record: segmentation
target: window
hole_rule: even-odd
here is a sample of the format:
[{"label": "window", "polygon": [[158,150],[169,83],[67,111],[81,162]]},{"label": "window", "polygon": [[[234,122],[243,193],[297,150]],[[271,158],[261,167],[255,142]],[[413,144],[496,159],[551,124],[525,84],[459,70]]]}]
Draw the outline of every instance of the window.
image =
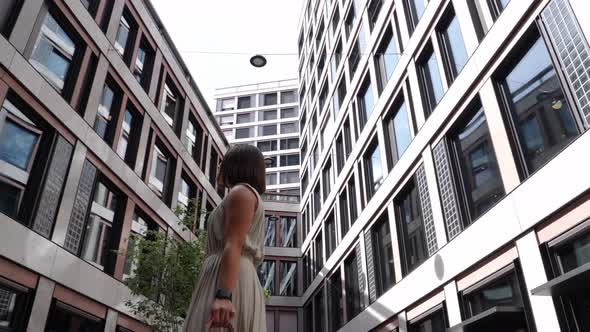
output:
[{"label": "window", "polygon": [[263,288],[270,292],[271,295],[276,295],[275,283],[276,275],[275,261],[270,260],[266,260],[261,264],[259,265],[258,270],[258,274],[261,285]]},{"label": "window", "polygon": [[488,0],[488,3],[494,19],[495,20],[497,19],[506,7],[509,4],[510,0]]},{"label": "window", "polygon": [[240,113],[242,114],[237,114],[237,123],[239,124],[253,122],[254,120],[253,113]]},{"label": "window", "polygon": [[344,312],[343,303],[342,282],[339,268],[334,273],[329,279],[327,283],[328,299],[328,311],[327,313],[329,326],[327,331],[333,332],[337,331],[342,325],[342,316]]},{"label": "window", "polygon": [[0,277],[0,330],[8,332],[25,330],[25,326],[28,320],[28,315],[27,311],[30,304],[30,290],[17,284],[11,282]]},{"label": "window", "polygon": [[219,117],[219,123],[221,126],[228,125],[233,125],[234,123],[234,115],[225,115]]},{"label": "window", "polygon": [[166,121],[170,126],[174,128],[177,116],[179,112],[179,103],[177,95],[170,87],[168,83],[166,83],[164,89],[164,100],[162,106],[161,113]]},{"label": "window", "polygon": [[280,158],[280,162],[281,166],[295,166],[300,164],[299,155],[300,154],[293,154],[291,155],[281,155]]},{"label": "window", "polygon": [[293,149],[297,149],[299,146],[299,138],[291,138],[289,139],[281,139],[280,142],[280,146],[281,150]]},{"label": "window", "polygon": [[280,261],[279,264],[279,289],[278,296],[297,296],[297,278],[296,280],[297,272],[297,262]]},{"label": "window", "polygon": [[118,102],[120,99],[120,92],[110,87],[108,83],[104,85],[100,101],[98,106],[98,110],[94,125],[94,130],[101,138],[109,143],[112,142],[115,129],[116,121],[113,121],[113,116],[112,112],[114,112]]},{"label": "window", "polygon": [[277,133],[277,125],[268,125],[264,126],[260,126],[259,129],[259,136],[267,136],[276,135]]},{"label": "window", "polygon": [[447,15],[446,20],[442,22],[442,26],[437,29],[440,37],[443,57],[445,60],[446,68],[449,75],[448,80],[450,83],[458,76],[467,62],[468,56],[458,19],[451,8],[450,11]]},{"label": "window", "polygon": [[251,103],[252,99],[252,97],[250,96],[244,96],[242,97],[238,97],[238,109],[243,109],[252,107]]},{"label": "window", "polygon": [[465,201],[466,225],[475,220],[504,196],[504,189],[486,121],[483,109],[478,102],[473,108],[461,125],[454,130],[450,137],[455,162],[458,168],[458,175],[457,182],[461,186],[460,190],[463,194],[461,201]]},{"label": "window", "polygon": [[414,178],[406,186],[395,202],[399,235],[398,233],[399,238],[403,273],[407,275],[428,258],[427,252],[425,232],[422,217],[422,213],[418,193]]},{"label": "window", "polygon": [[117,33],[116,35],[114,47],[120,55],[124,57],[128,47],[128,43],[131,27],[128,21],[128,18],[124,17],[127,15],[123,15],[120,19]]},{"label": "window", "polygon": [[374,108],[375,101],[373,95],[371,83],[370,76],[368,76],[362,86],[358,93],[357,97],[359,116],[359,120],[361,124],[360,128],[363,128],[370,116]]},{"label": "window", "polygon": [[277,173],[267,173],[266,176],[266,184],[269,185],[276,185],[277,183]]},{"label": "window", "polygon": [[286,109],[281,109],[280,112],[281,119],[289,118],[293,118],[298,116],[298,109],[296,108],[284,108]]},{"label": "window", "polygon": [[398,44],[391,28],[389,28],[385,34],[375,57],[376,64],[379,80],[379,88],[382,92],[391,77],[400,57],[400,49],[398,48]]},{"label": "window", "polygon": [[146,40],[142,40],[140,45],[137,51],[135,62],[133,69],[133,74],[136,79],[145,90],[149,89],[150,76],[149,72],[151,68],[153,60],[153,50],[149,46]]},{"label": "window", "polygon": [[317,234],[313,242],[314,246],[314,251],[315,255],[314,262],[314,275],[315,275],[319,274],[324,265],[323,244],[323,233],[321,229]]},{"label": "window", "polygon": [[347,41],[348,40],[351,34],[355,19],[356,18],[355,13],[354,6],[350,6],[350,9],[346,17],[344,24],[344,29],[346,37]]},{"label": "window", "polygon": [[379,297],[392,287],[395,283],[394,270],[392,240],[389,224],[389,220],[387,212],[386,211],[370,229],[371,235],[376,288],[377,292],[377,297]]},{"label": "window", "polygon": [[277,93],[267,93],[262,96],[263,98],[263,106],[277,105]]},{"label": "window", "polygon": [[[183,176],[180,178],[180,183],[178,195],[178,204],[183,210],[187,211],[193,208],[191,205],[195,203],[194,201],[196,198],[196,189],[194,184]],[[181,219],[185,216],[181,215],[180,217]]]},{"label": "window", "polygon": [[281,92],[281,102],[282,104],[293,103],[297,102],[296,97],[295,91],[293,90],[289,91],[285,91]]},{"label": "window", "polygon": [[266,121],[273,120],[277,119],[277,111],[275,110],[272,110],[268,111],[263,111],[258,114],[263,116],[260,117],[262,121]]},{"label": "window", "polygon": [[293,216],[281,216],[279,222],[279,237],[280,247],[284,247],[295,248],[297,245],[297,217]]},{"label": "window", "polygon": [[343,168],[345,163],[344,146],[343,141],[342,132],[341,132],[336,139],[335,143],[336,157],[336,171],[339,175]]},{"label": "window", "polygon": [[69,77],[70,71],[70,67],[74,59],[78,46],[71,35],[67,33],[63,27],[59,24],[51,13],[47,13],[30,59],[32,65],[58,90],[62,91]]},{"label": "window", "polygon": [[[571,329],[571,331],[580,332],[588,330],[590,326],[590,322],[587,315],[590,299],[588,290],[585,286],[588,281],[587,275],[583,274],[590,261],[590,255],[588,254],[590,246],[590,234],[588,231],[588,219],[570,231],[544,245],[543,248],[547,254],[547,269],[550,273],[551,278],[561,277],[564,281],[556,284],[550,288],[545,287],[545,294],[550,295],[547,291],[551,291],[561,324],[564,326],[576,327]],[[534,296],[542,295],[533,292]],[[549,282],[553,283],[557,280],[554,279]]]},{"label": "window", "polygon": [[[132,221],[131,231],[126,252],[131,253],[135,250],[136,242],[135,238],[138,237],[144,238],[148,235],[148,230],[157,230],[158,228],[153,222],[148,222],[145,218],[141,217],[138,211],[135,211]],[[125,259],[124,270],[124,276],[132,276],[134,273],[137,265],[136,261],[132,260],[130,255],[126,255]]]},{"label": "window", "polygon": [[394,104],[392,112],[386,119],[387,138],[389,139],[389,145],[391,152],[392,165],[394,165],[402,156],[412,141],[412,136],[407,106],[405,102],[402,100]]},{"label": "window", "polygon": [[369,4],[368,5],[367,10],[369,21],[369,26],[371,31],[372,31],[379,17],[379,14],[381,10],[383,4],[382,0],[370,0]]},{"label": "window", "polygon": [[320,187],[319,182],[317,182],[314,188],[313,193],[313,198],[312,196],[313,202],[313,220],[315,220],[318,216],[321,209],[321,204]]},{"label": "window", "polygon": [[117,147],[117,153],[128,165],[132,165],[134,162],[139,136],[137,132],[140,126],[140,121],[139,116],[133,111],[128,108],[125,111],[122,123],[120,136],[119,141]]},{"label": "window", "polygon": [[439,70],[436,56],[430,45],[429,45],[418,61],[417,68],[423,99],[426,117],[428,117],[434,110],[444,95],[444,89],[442,84],[441,75]]},{"label": "window", "polygon": [[202,146],[204,133],[202,128],[200,124],[195,120],[193,115],[191,113],[189,116],[189,123],[187,124],[186,135],[186,147],[193,159],[197,164],[197,165],[201,166],[200,159],[201,161]]},{"label": "window", "polygon": [[231,97],[233,98],[226,98],[221,100],[220,109],[222,111],[226,111],[235,110],[235,98]]},{"label": "window", "polygon": [[322,171],[323,198],[325,202],[325,200],[326,200],[331,191],[331,187],[333,182],[334,182],[332,173],[332,169],[331,162],[328,157],[328,160],[325,165]]},{"label": "window", "polygon": [[348,60],[349,69],[350,77],[351,81],[353,78],[357,68],[360,61],[361,55],[359,47],[358,41],[353,44]]},{"label": "window", "polygon": [[344,137],[345,149],[346,156],[350,156],[350,155],[352,151],[352,134],[350,125],[350,121],[348,119],[344,122],[343,127],[343,133]]},{"label": "window", "polygon": [[268,247],[275,247],[276,245],[276,223],[277,217],[272,215],[266,215],[265,218],[265,236],[264,245]]},{"label": "window", "polygon": [[335,109],[337,113],[344,105],[343,104],[343,103],[347,93],[346,78],[344,74],[339,81],[336,92],[336,96]]},{"label": "window", "polygon": [[278,156],[267,156],[266,158],[265,156],[265,161],[267,168],[278,167]]},{"label": "window", "polygon": [[7,39],[10,34],[12,27],[14,23],[22,2],[21,0],[4,0],[0,5],[0,34],[4,35]]},{"label": "window", "polygon": [[347,314],[346,316],[349,321],[361,312],[362,308],[360,287],[359,283],[358,268],[356,253],[353,251],[346,259],[344,263],[345,281],[345,286]]},{"label": "window", "polygon": [[296,133],[298,132],[297,123],[295,122],[291,122],[293,123],[284,123],[280,124],[280,133],[283,134],[287,134]]},{"label": "window", "polygon": [[527,51],[522,55],[509,57],[512,59],[516,58],[515,64],[500,80],[500,86],[506,101],[504,107],[508,114],[508,119],[512,133],[518,145],[521,177],[525,178],[540,168],[579,135],[578,129],[570,105],[561,87],[560,82],[543,39],[536,35],[517,49]]},{"label": "window", "polygon": [[410,32],[413,32],[424,12],[425,11],[428,0],[406,0],[406,8],[409,28]]},{"label": "window", "polygon": [[374,195],[384,181],[384,177],[383,170],[381,164],[381,158],[379,148],[379,146],[376,139],[369,147],[363,156],[363,160],[365,169],[365,173],[367,185],[367,201]]},{"label": "window", "polygon": [[104,322],[100,319],[68,305],[55,300],[54,301],[51,306],[45,329],[46,332],[72,332],[76,331],[95,332],[102,332],[104,329]]},{"label": "window", "polygon": [[320,111],[321,112],[322,112],[328,98],[328,86],[326,83],[325,86],[324,84],[320,90],[320,93],[318,99],[318,107]]},{"label": "window", "polygon": [[[524,304],[518,280],[512,264],[509,271],[500,271],[498,276],[492,277],[492,281],[487,281],[482,285],[477,285],[461,293],[461,299],[463,303],[464,311],[466,319],[470,318],[490,309],[496,307],[510,307],[523,308]],[[526,327],[526,321],[523,311],[521,315],[514,317],[514,322],[510,322],[511,330],[517,330],[518,327],[528,331]],[[500,329],[500,326],[495,327]]]},{"label": "window", "polygon": [[236,128],[236,132],[235,137],[237,139],[243,139],[253,137],[255,136],[254,127],[247,127],[245,128]]},{"label": "window", "polygon": [[313,321],[314,323],[314,332],[318,332],[325,331],[325,322],[326,322],[325,318],[326,314],[325,310],[324,293],[324,286],[320,287],[318,292],[314,295],[313,299],[314,317]]},{"label": "window", "polygon": [[217,185],[217,176],[220,164],[219,158],[219,154],[216,148],[211,148],[210,158],[209,175],[209,182],[215,186]]},{"label": "window", "polygon": [[290,171],[288,172],[281,172],[280,175],[280,183],[282,184],[297,183],[299,180],[299,172],[297,171]]},{"label": "window", "polygon": [[447,326],[445,310],[442,306],[440,309],[430,314],[426,317],[422,318],[418,321],[413,321],[409,322],[408,327],[408,332],[447,332]]},{"label": "window", "polygon": [[325,222],[325,226],[324,226],[326,237],[326,249],[325,247],[326,254],[326,258],[329,258],[336,248],[337,244],[336,224],[334,216],[334,211],[328,217]]},{"label": "window", "polygon": [[335,48],[334,53],[333,60],[334,58],[334,73],[338,68],[342,58],[342,43],[339,39],[338,42]]},{"label": "window", "polygon": [[277,141],[275,140],[271,141],[259,141],[257,144],[258,149],[263,152],[276,151],[277,149]]},{"label": "window", "polygon": [[170,161],[168,157],[164,154],[163,149],[156,144],[153,149],[150,175],[149,180],[149,184],[150,188],[156,192],[160,197],[164,196],[165,192],[167,188],[168,176],[170,165]]},{"label": "window", "polygon": [[93,196],[93,200],[89,216],[85,226],[83,245],[81,253],[82,258],[93,265],[101,269],[104,269],[106,261],[112,254],[111,250],[113,250],[111,243],[112,229],[115,216],[119,208],[120,196],[109,188],[104,182],[100,181],[95,185]]},{"label": "window", "polygon": [[0,129],[0,212],[8,216],[13,218],[17,217],[25,190],[28,183],[39,145],[41,141],[42,131],[34,122],[21,112],[22,111],[9,101],[5,100],[0,113],[0,123],[4,122]]}]

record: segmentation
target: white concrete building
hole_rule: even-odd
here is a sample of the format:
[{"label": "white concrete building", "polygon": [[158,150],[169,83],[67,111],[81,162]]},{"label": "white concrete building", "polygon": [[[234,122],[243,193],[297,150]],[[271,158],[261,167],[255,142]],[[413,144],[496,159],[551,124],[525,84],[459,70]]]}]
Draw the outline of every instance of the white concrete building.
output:
[{"label": "white concrete building", "polygon": [[301,331],[422,331],[589,331],[588,308],[590,218],[589,135],[590,51],[586,37],[590,35],[587,0],[307,0],[300,21],[299,58],[301,145],[303,293],[299,303],[303,309]]},{"label": "white concrete building", "polygon": [[298,80],[294,79],[222,88],[216,90],[215,97],[217,101],[215,116],[224,134],[230,143],[251,144],[258,147],[263,153],[267,159],[267,191],[288,194],[299,195],[299,167],[300,163],[299,150],[299,125],[298,121],[299,111],[297,99]]}]

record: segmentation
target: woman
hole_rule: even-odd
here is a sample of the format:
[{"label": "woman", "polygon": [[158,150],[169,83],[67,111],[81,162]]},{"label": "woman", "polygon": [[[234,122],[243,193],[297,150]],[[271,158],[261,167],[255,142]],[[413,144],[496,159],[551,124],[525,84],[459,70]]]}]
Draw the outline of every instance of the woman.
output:
[{"label": "woman", "polygon": [[192,300],[185,324],[185,332],[226,331],[232,328],[236,332],[266,332],[266,326],[264,294],[256,273],[256,267],[263,259],[264,226],[263,228],[264,210],[260,194],[265,193],[265,163],[261,151],[250,145],[235,145],[229,149],[221,164],[218,183],[229,188],[229,192],[219,205],[210,213],[207,229],[208,236],[207,257],[204,261],[201,274],[192,296]]}]

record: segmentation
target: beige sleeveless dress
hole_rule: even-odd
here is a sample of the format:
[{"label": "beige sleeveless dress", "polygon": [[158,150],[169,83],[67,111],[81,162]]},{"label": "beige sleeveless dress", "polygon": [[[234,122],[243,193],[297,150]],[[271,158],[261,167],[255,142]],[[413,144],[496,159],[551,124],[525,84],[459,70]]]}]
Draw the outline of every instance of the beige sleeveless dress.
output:
[{"label": "beige sleeveless dress", "polygon": [[[235,332],[266,332],[266,319],[264,294],[257,275],[256,268],[263,260],[264,234],[264,208],[260,196],[256,190],[247,184],[240,184],[246,186],[254,192],[258,201],[252,224],[245,241],[240,262],[240,271],[236,286],[233,292],[233,303],[236,310],[236,315],[232,323]],[[207,247],[207,257],[204,261],[199,279],[193,292],[191,303],[183,332],[204,332],[206,323],[209,317],[211,305],[217,288],[218,276],[220,269],[221,257],[224,246],[224,199],[210,214],[207,225],[208,242]],[[211,329],[212,332],[228,331],[226,329]]]}]

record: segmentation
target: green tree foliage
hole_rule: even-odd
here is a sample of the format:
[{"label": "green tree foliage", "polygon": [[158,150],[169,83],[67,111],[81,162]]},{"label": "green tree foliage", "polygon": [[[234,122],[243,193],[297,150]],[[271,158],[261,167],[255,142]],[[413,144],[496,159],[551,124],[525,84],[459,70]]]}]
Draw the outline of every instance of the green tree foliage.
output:
[{"label": "green tree foliage", "polygon": [[200,211],[195,202],[189,202],[189,209],[177,208],[176,214],[180,217],[180,223],[184,230],[191,230],[195,235],[191,241],[181,241],[162,232],[154,231],[148,231],[145,237],[136,236],[130,240],[134,243],[130,251],[125,253],[133,263],[133,270],[132,275],[124,281],[134,297],[126,303],[134,314],[143,318],[144,322],[156,331],[178,331],[183,322],[190,303],[193,290],[197,279],[200,273],[202,264],[205,257],[206,233],[196,227],[201,215],[207,212]]}]

